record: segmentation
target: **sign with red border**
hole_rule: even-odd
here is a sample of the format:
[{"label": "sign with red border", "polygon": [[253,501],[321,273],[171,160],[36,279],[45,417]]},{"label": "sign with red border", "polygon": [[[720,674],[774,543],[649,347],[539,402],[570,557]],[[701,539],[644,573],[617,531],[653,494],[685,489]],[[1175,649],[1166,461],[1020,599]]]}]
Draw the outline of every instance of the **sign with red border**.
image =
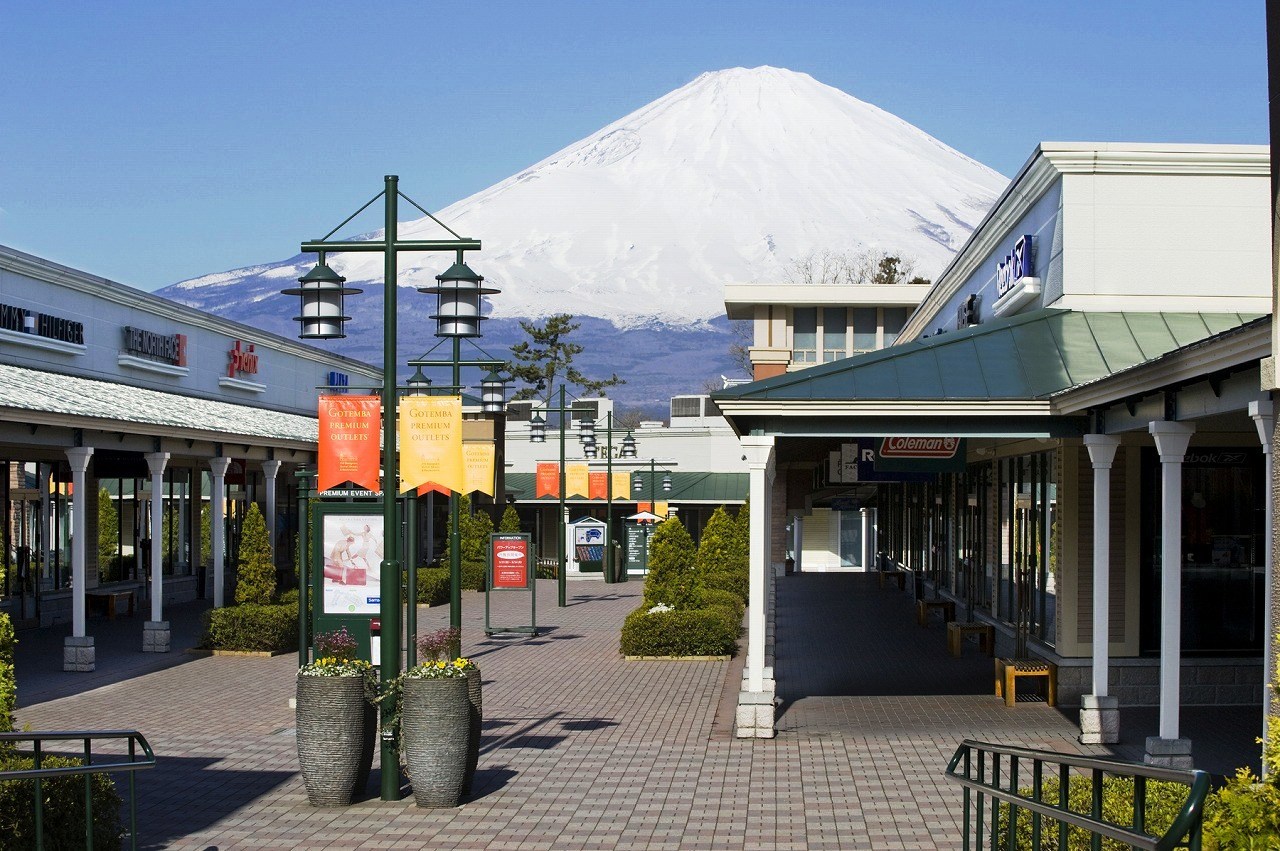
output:
[{"label": "sign with red border", "polygon": [[530,552],[528,535],[508,535],[496,534],[491,536],[491,551],[490,556],[492,584],[493,590],[512,589],[529,589],[531,580],[529,552]]}]

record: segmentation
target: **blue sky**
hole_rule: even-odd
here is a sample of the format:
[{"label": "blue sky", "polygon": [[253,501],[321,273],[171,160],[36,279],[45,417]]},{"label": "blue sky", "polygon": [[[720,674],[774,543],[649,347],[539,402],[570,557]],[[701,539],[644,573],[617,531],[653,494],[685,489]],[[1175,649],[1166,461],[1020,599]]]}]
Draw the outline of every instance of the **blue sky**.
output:
[{"label": "blue sky", "polygon": [[485,188],[711,69],[768,64],[798,70],[891,112],[1006,175],[1013,175],[1040,140],[1267,142],[1264,0],[1084,0],[1034,3],[945,0],[668,2],[664,0],[477,2],[79,2],[15,3],[6,11],[0,65],[0,243],[148,290],[206,273],[290,257],[303,239],[318,238],[379,191],[383,174],[399,173],[402,190],[433,211]]}]

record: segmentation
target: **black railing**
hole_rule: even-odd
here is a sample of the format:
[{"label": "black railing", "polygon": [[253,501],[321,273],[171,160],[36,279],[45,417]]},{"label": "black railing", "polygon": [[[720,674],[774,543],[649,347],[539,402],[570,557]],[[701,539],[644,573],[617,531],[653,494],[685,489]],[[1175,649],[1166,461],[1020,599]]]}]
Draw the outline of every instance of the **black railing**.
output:
[{"label": "black railing", "polygon": [[[138,731],[40,731],[36,732],[0,732],[0,748],[16,748],[17,755],[32,758],[33,768],[0,771],[0,782],[29,780],[33,783],[35,848],[40,851],[44,848],[44,796],[42,786],[44,780],[79,775],[84,777],[85,833],[84,844],[89,850],[94,846],[93,785],[95,775],[123,772],[128,776],[128,804],[129,816],[128,835],[132,848],[137,849],[137,799],[135,777],[137,771],[155,767],[155,757],[151,746]],[[47,742],[79,742],[80,748],[52,751],[46,746]],[[71,765],[49,766],[43,763],[50,757],[59,757],[79,762]],[[119,743],[105,753],[103,749],[108,742]],[[54,816],[65,817],[63,812]]]},{"label": "black railing", "polygon": [[[963,849],[1067,849],[1071,827],[1086,832],[1090,848],[1101,850],[1104,836],[1135,848],[1156,851],[1183,847],[1200,851],[1204,804],[1211,780],[1206,772],[1175,770],[1148,765],[964,740],[947,766],[946,776],[964,786]],[[1156,836],[1147,829],[1150,791],[1148,780],[1185,785],[1188,791],[1169,827]],[[1125,784],[1124,796],[1132,799],[1125,807],[1130,817],[1126,825],[1104,818],[1105,781]],[[1074,778],[1077,790],[1087,792],[1087,810],[1070,802]]]}]

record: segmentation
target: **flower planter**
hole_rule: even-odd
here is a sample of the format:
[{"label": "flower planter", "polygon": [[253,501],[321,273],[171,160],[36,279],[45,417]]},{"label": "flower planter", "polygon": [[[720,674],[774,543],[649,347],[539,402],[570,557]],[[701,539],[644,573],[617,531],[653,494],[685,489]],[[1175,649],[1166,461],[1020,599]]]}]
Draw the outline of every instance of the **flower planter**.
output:
[{"label": "flower planter", "polygon": [[403,686],[401,717],[402,752],[406,770],[411,782],[415,803],[420,807],[457,807],[461,797],[466,773],[471,708],[467,690],[467,680],[463,677],[427,679],[405,678]]},{"label": "flower planter", "polygon": [[318,807],[349,806],[355,794],[365,791],[357,788],[362,777],[367,785],[372,757],[372,743],[376,730],[368,730],[369,720],[376,717],[366,699],[364,676],[299,676],[297,680],[296,703],[296,734],[299,762],[309,803]]},{"label": "flower planter", "polygon": [[467,672],[466,678],[469,707],[468,742],[467,759],[462,794],[470,795],[477,766],[483,716],[482,707],[482,679],[479,669],[472,669]]}]

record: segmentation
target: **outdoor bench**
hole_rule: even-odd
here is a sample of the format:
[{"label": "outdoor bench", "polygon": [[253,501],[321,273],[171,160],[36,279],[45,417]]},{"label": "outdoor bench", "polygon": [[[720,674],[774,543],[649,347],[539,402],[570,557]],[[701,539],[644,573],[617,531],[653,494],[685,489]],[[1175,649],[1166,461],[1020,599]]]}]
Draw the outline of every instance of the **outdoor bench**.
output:
[{"label": "outdoor bench", "polygon": [[995,693],[997,697],[1003,697],[1007,706],[1014,706],[1016,699],[1016,683],[1019,678],[1044,678],[1046,682],[1046,704],[1051,707],[1056,704],[1057,681],[1056,683],[1057,668],[1055,664],[1039,659],[1022,659],[996,658],[995,663]]}]

